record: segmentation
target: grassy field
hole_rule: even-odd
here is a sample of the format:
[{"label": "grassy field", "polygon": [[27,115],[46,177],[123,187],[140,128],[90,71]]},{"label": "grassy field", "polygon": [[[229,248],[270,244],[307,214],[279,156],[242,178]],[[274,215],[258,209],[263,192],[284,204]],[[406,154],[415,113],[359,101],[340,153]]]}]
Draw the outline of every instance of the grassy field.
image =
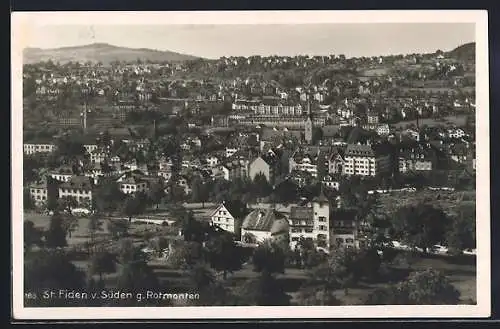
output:
[{"label": "grassy field", "polygon": [[386,194],[380,194],[379,196],[383,212],[390,215],[396,212],[400,207],[422,203],[429,204],[438,208],[440,208],[446,213],[452,215],[458,210],[457,203],[463,207],[475,205],[475,191],[466,191],[462,192],[450,191],[438,191],[421,190],[414,192],[394,192]]}]

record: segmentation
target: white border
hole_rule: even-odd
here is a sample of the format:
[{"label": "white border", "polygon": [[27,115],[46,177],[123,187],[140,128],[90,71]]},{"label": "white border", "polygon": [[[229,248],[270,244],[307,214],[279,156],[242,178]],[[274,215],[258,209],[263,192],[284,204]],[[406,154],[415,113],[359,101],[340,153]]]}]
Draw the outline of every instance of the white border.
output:
[{"label": "white border", "polygon": [[[298,318],[354,318],[453,317],[490,317],[491,306],[490,249],[489,107],[488,37],[487,10],[456,10],[408,11],[296,11],[218,12],[12,12],[11,56],[12,60],[12,143],[11,147],[12,169],[12,202],[13,218],[12,222],[13,252],[13,317],[17,320],[68,320],[113,319],[117,320],[136,319],[255,319],[260,318],[275,319]],[[194,24],[199,24],[284,24],[355,23],[476,23],[476,49],[477,167],[477,250],[478,254],[477,265],[477,305],[441,306],[349,306],[327,307],[318,306],[302,307],[298,306],[278,307],[194,307],[138,308],[23,308],[23,231],[22,171],[22,50],[30,38],[30,30],[40,25],[76,25],[80,24],[117,25]]]}]

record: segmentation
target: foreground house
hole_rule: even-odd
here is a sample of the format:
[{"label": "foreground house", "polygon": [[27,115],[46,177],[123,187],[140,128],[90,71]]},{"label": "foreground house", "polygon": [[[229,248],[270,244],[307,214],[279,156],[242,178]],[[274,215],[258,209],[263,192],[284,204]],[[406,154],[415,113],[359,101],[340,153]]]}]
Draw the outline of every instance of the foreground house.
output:
[{"label": "foreground house", "polygon": [[239,235],[241,230],[241,227],[243,216],[247,214],[243,211],[244,205],[236,202],[223,202],[211,213],[210,218],[211,224],[217,226],[222,229],[229,232]]},{"label": "foreground house", "polygon": [[322,191],[319,197],[314,198],[312,202],[304,206],[297,206],[291,207],[289,220],[290,230],[290,243],[293,245],[302,238],[313,241],[317,247],[325,248],[327,251],[330,246],[330,235],[329,231],[330,213],[329,201],[325,196]]},{"label": "foreground house", "polygon": [[286,217],[273,209],[255,209],[245,217],[242,224],[241,235],[242,242],[249,243],[261,243],[266,240],[271,239],[278,239],[289,234],[289,224]]}]

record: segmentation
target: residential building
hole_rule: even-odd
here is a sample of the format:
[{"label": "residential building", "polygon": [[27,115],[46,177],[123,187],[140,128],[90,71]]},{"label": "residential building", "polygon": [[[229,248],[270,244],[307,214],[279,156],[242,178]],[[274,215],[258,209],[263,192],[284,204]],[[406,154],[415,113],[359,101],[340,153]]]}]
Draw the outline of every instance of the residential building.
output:
[{"label": "residential building", "polygon": [[49,153],[54,151],[56,147],[56,145],[51,143],[24,143],[23,146],[23,150],[24,154],[28,154],[26,155],[37,153]]},{"label": "residential building", "polygon": [[448,129],[447,134],[449,138],[451,138],[458,139],[463,137],[466,135],[463,129],[457,128],[453,129]]},{"label": "residential building", "polygon": [[288,221],[284,215],[272,209],[255,209],[246,216],[243,221],[241,231],[241,238],[242,242],[259,244],[268,239],[278,239],[284,236],[288,238],[289,232],[289,225]]},{"label": "residential building", "polygon": [[69,197],[75,199],[78,205],[84,205],[90,206],[92,203],[92,193],[94,185],[92,178],[84,176],[73,176],[69,181],[62,183],[59,187],[59,198]]},{"label": "residential building", "polygon": [[379,124],[376,130],[377,134],[381,136],[386,136],[390,134],[390,128],[388,124]]},{"label": "residential building", "polygon": [[85,144],[83,145],[87,153],[89,153],[89,154],[94,151],[98,149],[98,145],[96,144]]},{"label": "residential building", "polygon": [[338,247],[358,247],[359,245],[357,224],[355,220],[355,212],[348,210],[336,210],[331,221],[332,225],[331,232],[332,245]]},{"label": "residential building", "polygon": [[138,177],[131,176],[127,177],[126,177],[119,181],[119,187],[121,191],[125,194],[134,194],[140,192],[147,192],[148,190],[148,185],[146,181]]},{"label": "residential building", "polygon": [[92,163],[100,163],[104,162],[108,159],[109,155],[106,151],[98,149],[94,149],[96,150],[90,152],[90,159]]},{"label": "residential building", "polygon": [[243,218],[246,214],[244,210],[244,204],[237,202],[223,202],[214,210],[210,216],[211,224],[215,225],[224,230],[233,233],[238,236],[240,235],[241,231],[241,226]]},{"label": "residential building", "polygon": [[216,166],[217,166],[218,162],[218,158],[215,156],[209,156],[206,158],[206,162],[208,166],[212,168]]},{"label": "residential building", "polygon": [[226,147],[225,152],[226,159],[227,158],[232,157],[237,151],[238,153],[238,149],[236,148],[234,148]]},{"label": "residential building", "polygon": [[435,151],[428,145],[417,144],[412,147],[402,148],[400,149],[400,153],[398,158],[398,162],[399,172],[403,173],[415,171],[430,171],[436,169],[437,161],[437,155]]},{"label": "residential building", "polygon": [[333,175],[336,174],[342,174],[344,171],[345,161],[342,154],[341,153],[340,149],[336,148],[334,148],[330,155],[328,159],[328,173]]},{"label": "residential building", "polygon": [[54,179],[61,182],[67,182],[71,180],[71,179],[75,174],[75,173],[72,168],[73,167],[66,166],[62,167],[61,167],[49,172],[48,175],[49,176]]},{"label": "residential building", "polygon": [[345,164],[342,172],[346,175],[369,176],[375,176],[381,173],[390,171],[391,165],[391,161],[390,154],[386,151],[382,145],[358,144],[349,144],[346,149],[344,158],[345,160]]},{"label": "residential building", "polygon": [[340,187],[340,183],[336,176],[332,175],[333,174],[329,174],[323,178],[322,183],[323,186],[329,189],[337,190],[338,191]]},{"label": "residential building", "polygon": [[266,178],[268,182],[273,183],[276,177],[277,171],[276,169],[277,159],[267,156],[259,156],[249,163],[248,176],[253,181],[258,174],[263,174]]},{"label": "residential building", "polygon": [[330,210],[329,201],[321,191],[320,196],[315,198],[310,204],[303,206],[295,206],[291,207],[290,212],[289,224],[290,228],[290,243],[293,247],[300,238],[308,239],[314,242],[316,246],[329,250],[330,242],[329,224],[330,218]]},{"label": "residential building", "polygon": [[30,185],[29,188],[30,194],[36,206],[39,207],[45,204],[46,204],[48,197],[48,189],[47,184],[48,183],[45,182],[41,183],[35,183]]},{"label": "residential building", "polygon": [[318,160],[320,159],[319,154],[313,154],[297,151],[289,158],[289,170],[290,172],[294,171],[305,172],[310,174],[314,178],[318,176]]}]

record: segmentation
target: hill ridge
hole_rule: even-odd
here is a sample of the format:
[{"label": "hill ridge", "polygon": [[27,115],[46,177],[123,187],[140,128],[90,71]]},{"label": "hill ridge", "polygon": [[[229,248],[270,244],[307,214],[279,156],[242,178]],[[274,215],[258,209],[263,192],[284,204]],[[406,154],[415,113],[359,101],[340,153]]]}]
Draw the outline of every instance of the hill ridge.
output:
[{"label": "hill ridge", "polygon": [[65,63],[71,61],[85,62],[89,61],[94,62],[101,62],[106,65],[115,60],[130,62],[139,59],[143,61],[157,61],[180,62],[188,60],[198,59],[199,57],[167,50],[152,49],[146,48],[135,48],[123,47],[101,42],[102,43],[93,43],[84,45],[57,47],[59,48],[34,48],[28,47],[23,50],[23,60],[25,64],[30,64],[50,60],[61,63]]}]

